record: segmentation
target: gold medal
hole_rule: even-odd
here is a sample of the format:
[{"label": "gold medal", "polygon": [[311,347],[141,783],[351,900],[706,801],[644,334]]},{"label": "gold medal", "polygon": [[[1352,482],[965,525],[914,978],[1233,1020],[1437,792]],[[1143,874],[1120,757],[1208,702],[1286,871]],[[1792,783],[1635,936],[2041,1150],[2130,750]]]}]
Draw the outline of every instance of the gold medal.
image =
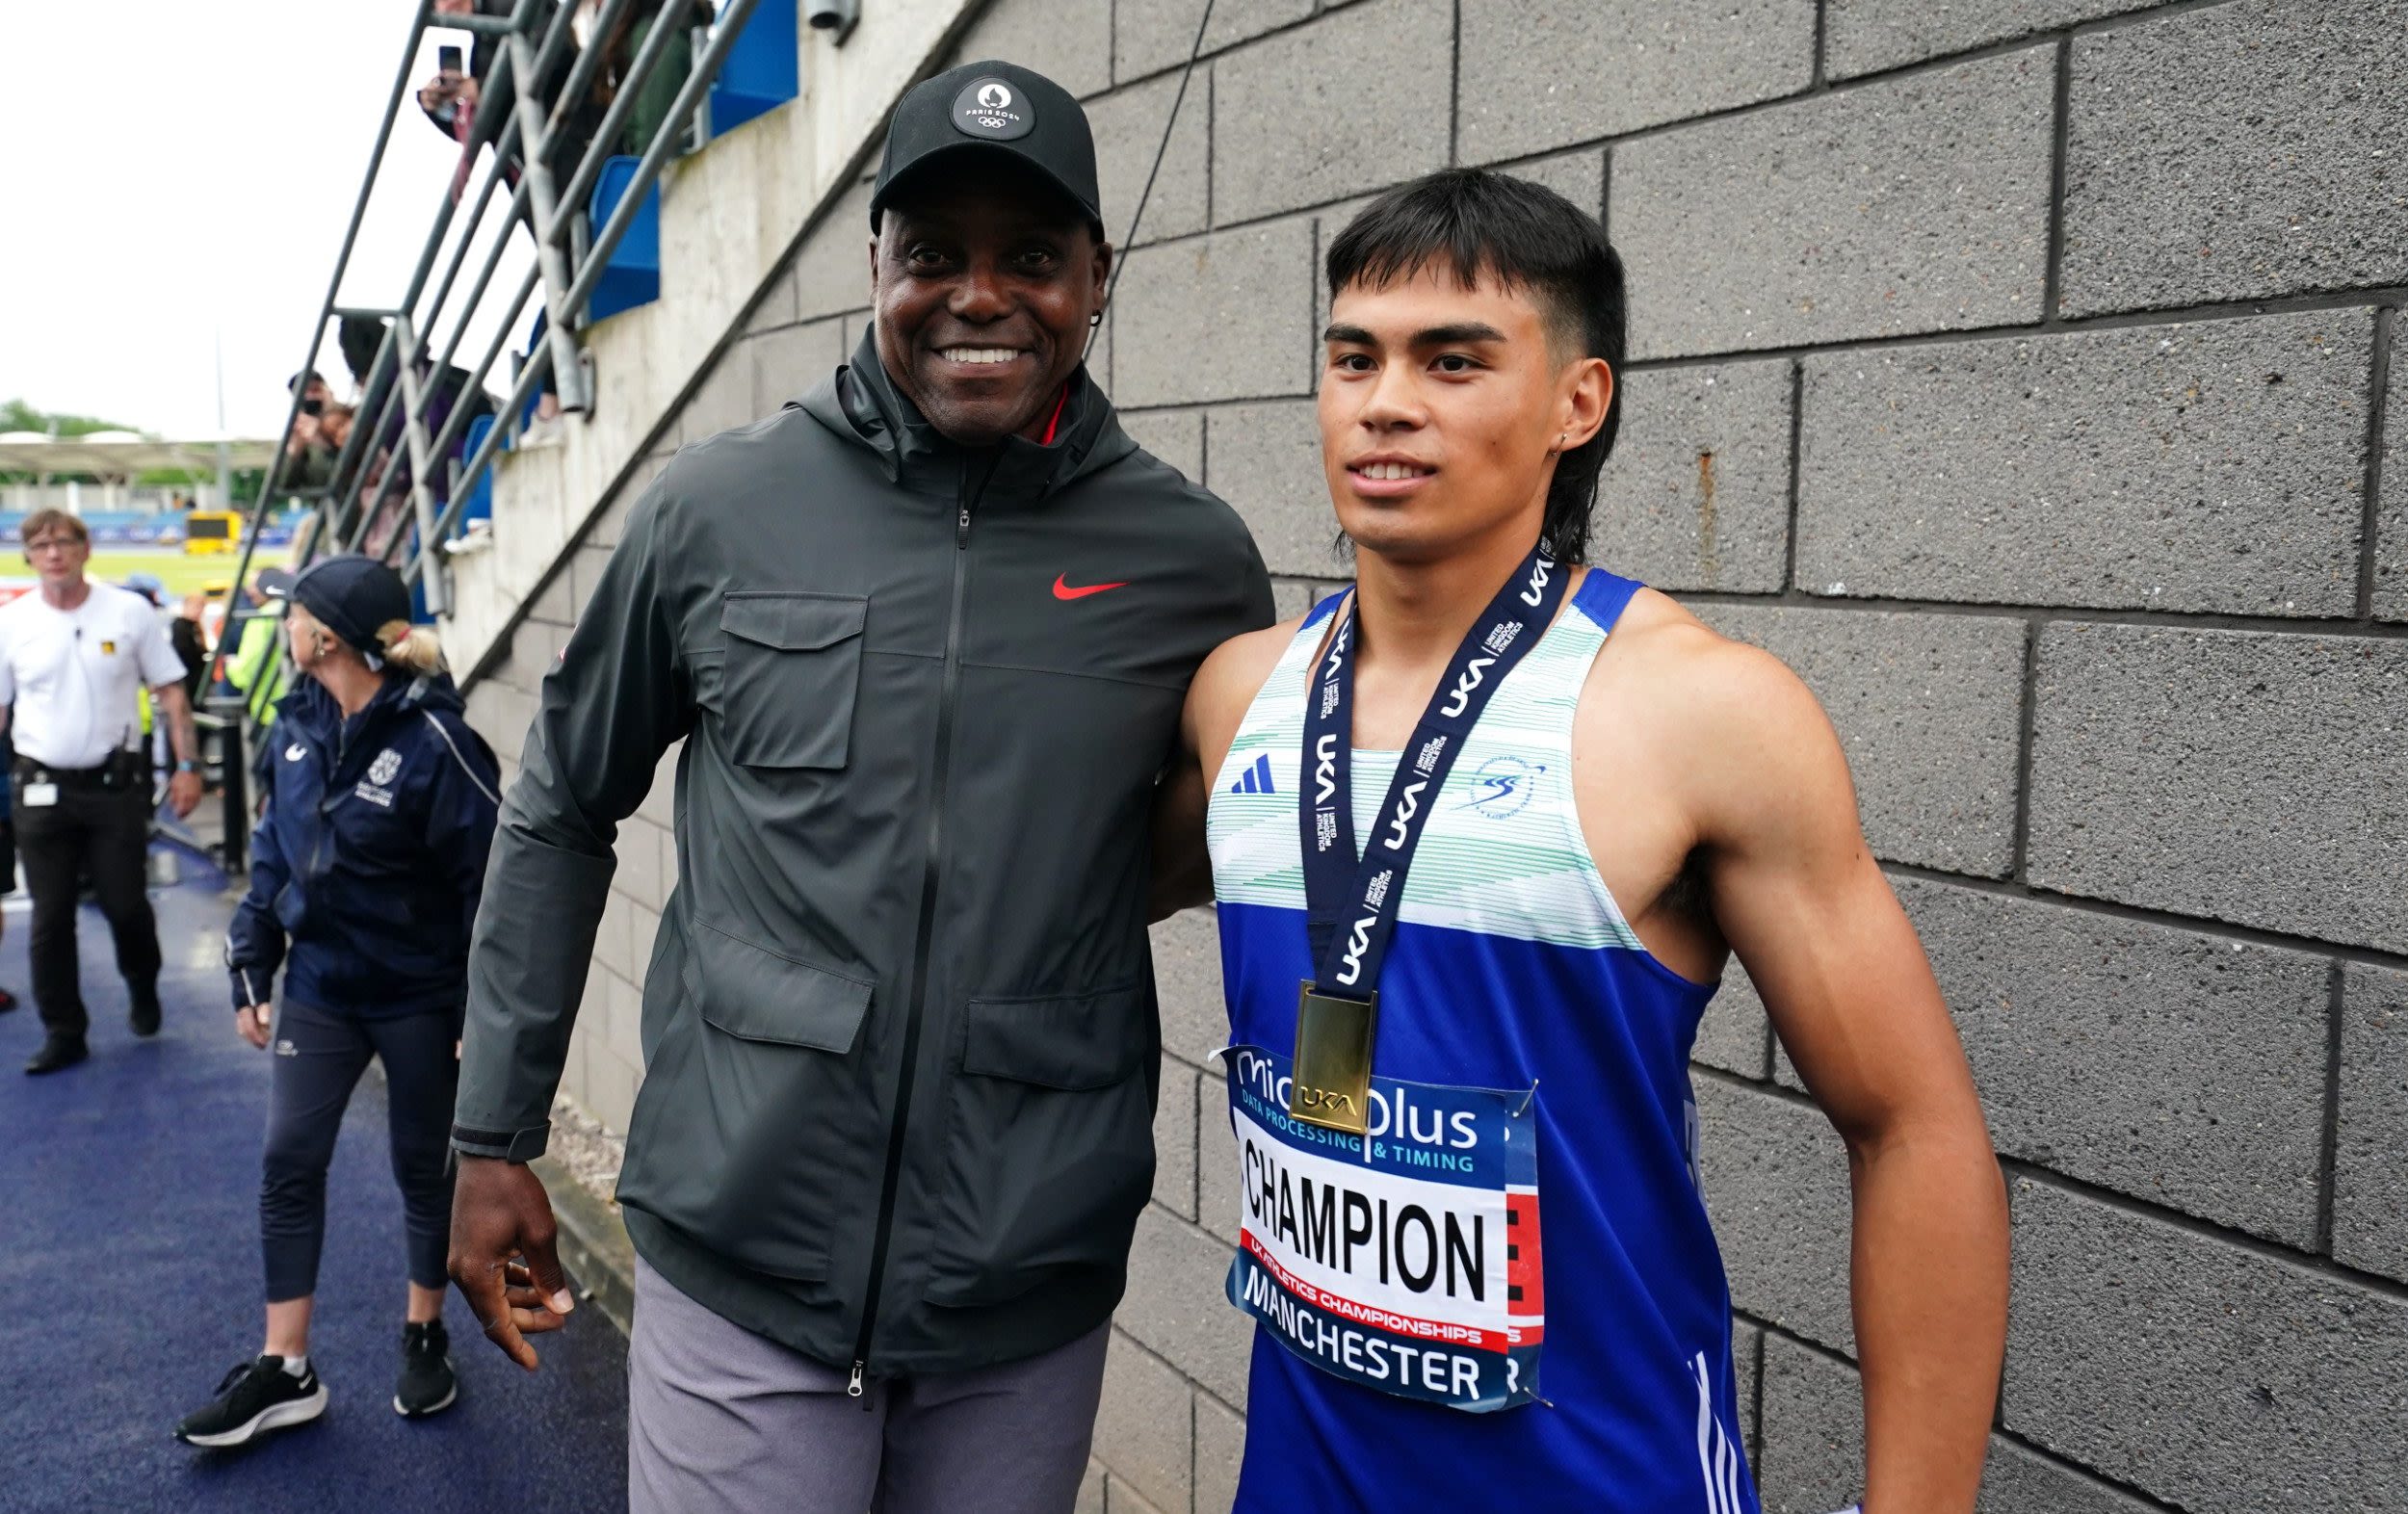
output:
[{"label": "gold medal", "polygon": [[1300,984],[1296,1049],[1288,1111],[1293,1117],[1309,1124],[1355,1136],[1367,1134],[1372,1072],[1372,1053],[1376,1025],[1377,994],[1374,990],[1367,1001],[1321,994],[1309,979]]}]

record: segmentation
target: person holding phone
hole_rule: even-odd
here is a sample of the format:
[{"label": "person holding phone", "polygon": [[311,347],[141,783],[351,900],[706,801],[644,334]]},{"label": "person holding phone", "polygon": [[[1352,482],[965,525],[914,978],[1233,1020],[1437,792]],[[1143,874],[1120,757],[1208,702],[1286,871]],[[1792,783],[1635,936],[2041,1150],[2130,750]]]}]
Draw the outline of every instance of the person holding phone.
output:
[{"label": "person holding phone", "polygon": [[[456,1084],[468,941],[497,815],[498,769],[488,746],[469,728],[431,630],[409,625],[409,592],[392,569],[362,556],[327,558],[292,581],[285,629],[294,664],[305,676],[279,707],[248,894],[237,908],[226,945],[238,1033],[274,1056],[260,1211],[267,1298],[263,1351],[227,1371],[212,1399],[177,1424],[176,1438],[198,1448],[228,1448],[320,1417],[329,1395],[308,1353],[313,1298],[326,1220],[326,1175],[350,1094],[372,1057],[385,1068],[394,1173],[404,1191],[408,1280],[402,1366],[391,1404],[407,1419],[439,1413],[458,1396],[442,1315],[452,1172],[447,1144]],[[277,968],[286,972],[283,1000],[271,1011]]]}]

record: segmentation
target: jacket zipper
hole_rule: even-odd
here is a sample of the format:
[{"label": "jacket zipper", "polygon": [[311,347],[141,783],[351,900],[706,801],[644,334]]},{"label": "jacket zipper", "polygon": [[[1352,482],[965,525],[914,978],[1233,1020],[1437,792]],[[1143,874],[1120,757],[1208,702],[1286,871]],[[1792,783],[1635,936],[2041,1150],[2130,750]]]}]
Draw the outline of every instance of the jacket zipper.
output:
[{"label": "jacket zipper", "polygon": [[905,1149],[904,1142],[929,981],[938,882],[941,870],[943,822],[950,764],[950,745],[958,692],[960,645],[965,599],[966,554],[974,507],[993,473],[992,461],[974,490],[969,478],[971,459],[965,454],[960,468],[949,616],[931,774],[932,787],[924,863],[923,890],[915,944],[913,995],[904,1028],[895,1109],[888,1129],[887,1156],[863,1316],[847,1387],[849,1397],[863,1398],[868,1356],[881,1294]]}]

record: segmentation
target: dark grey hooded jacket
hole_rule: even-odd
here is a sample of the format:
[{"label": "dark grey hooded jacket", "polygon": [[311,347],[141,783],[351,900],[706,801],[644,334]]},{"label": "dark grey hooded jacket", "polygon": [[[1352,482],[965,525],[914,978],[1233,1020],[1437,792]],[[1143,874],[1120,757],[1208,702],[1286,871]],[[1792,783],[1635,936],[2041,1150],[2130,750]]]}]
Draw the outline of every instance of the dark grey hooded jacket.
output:
[{"label": "dark grey hooded jacket", "polygon": [[1133,1225],[1150,1191],[1159,1028],[1146,933],[1149,807],[1194,668],[1219,641],[1274,618],[1267,575],[1246,531],[1231,509],[1135,445],[1084,372],[1073,380],[1054,442],[970,453],[939,437],[889,381],[867,337],[851,364],[775,417],[682,450],[641,499],[542,696],[497,839],[475,938],[455,1143],[464,1152],[523,1160],[540,1151],[609,880],[615,826],[647,794],[660,754],[682,736],[675,800],[679,884],[666,910],[643,993],[644,1076],[617,1190],[637,1250],[671,1283],[723,1317],[823,1361],[881,1375],[969,1369],[1049,1350],[1106,1320],[1121,1295]]}]

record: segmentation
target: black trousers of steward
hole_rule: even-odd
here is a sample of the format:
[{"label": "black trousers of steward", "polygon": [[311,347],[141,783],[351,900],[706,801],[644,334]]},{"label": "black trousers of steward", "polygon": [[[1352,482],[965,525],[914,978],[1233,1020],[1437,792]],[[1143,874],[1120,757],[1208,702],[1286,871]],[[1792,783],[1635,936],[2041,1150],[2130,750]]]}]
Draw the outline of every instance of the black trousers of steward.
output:
[{"label": "black trousers of steward", "polygon": [[[29,947],[35,998],[44,1028],[52,1034],[81,1038],[90,1021],[81,992],[77,915],[81,882],[88,876],[114,938],[118,969],[136,997],[154,995],[162,962],[154,915],[145,892],[150,812],[150,788],[133,768],[117,783],[104,785],[98,772],[51,772],[21,761],[16,766],[13,808],[19,855],[33,905]],[[56,803],[28,806],[23,794],[28,781],[57,783]]]}]

